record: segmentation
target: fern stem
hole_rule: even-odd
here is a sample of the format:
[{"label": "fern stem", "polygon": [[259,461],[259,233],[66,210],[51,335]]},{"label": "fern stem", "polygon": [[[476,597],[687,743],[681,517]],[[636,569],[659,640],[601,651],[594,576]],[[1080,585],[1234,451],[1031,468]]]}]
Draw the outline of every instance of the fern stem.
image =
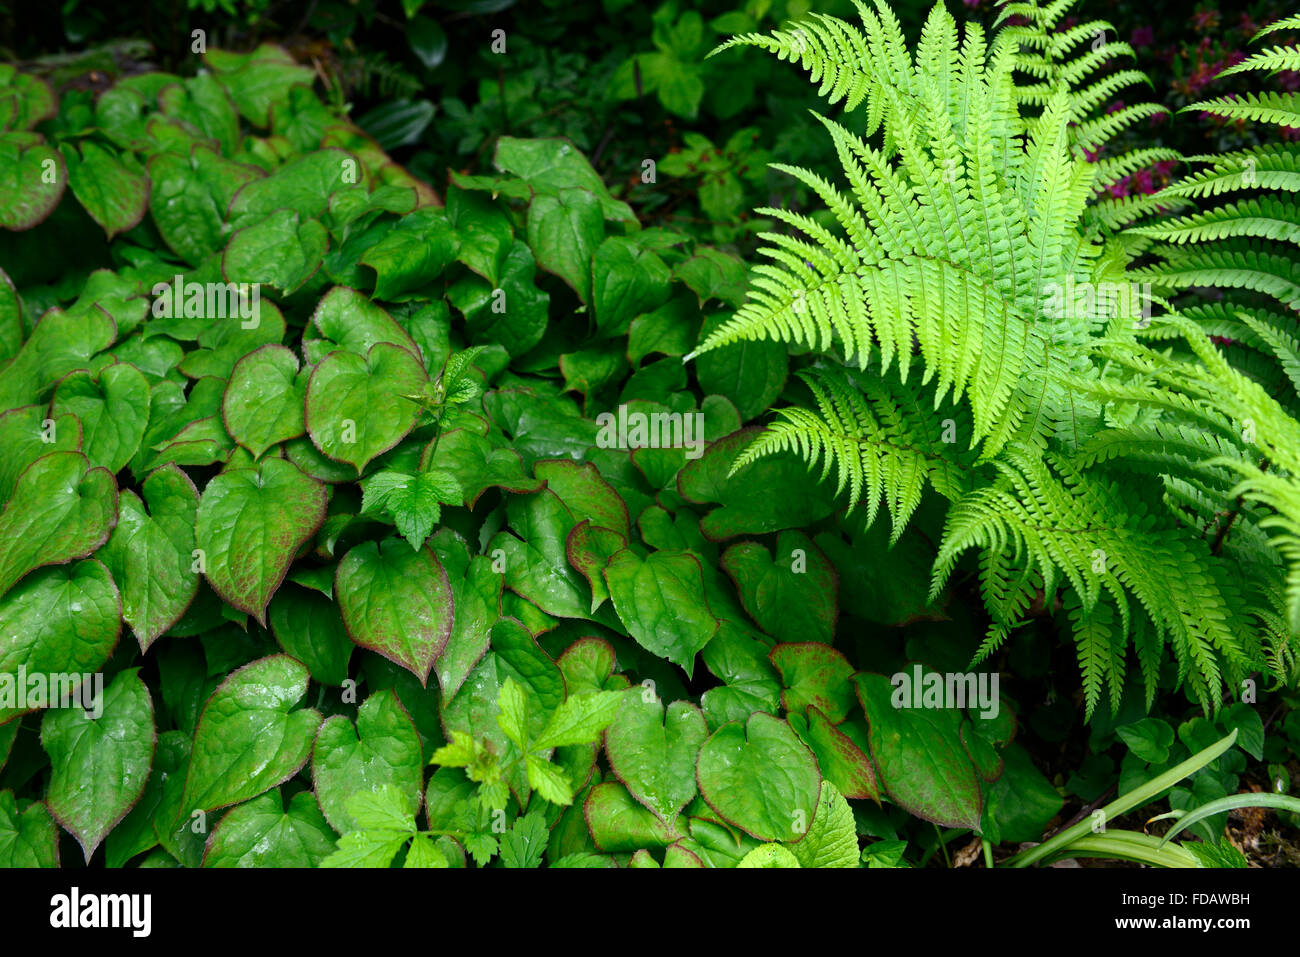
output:
[{"label": "fern stem", "polygon": [[[1232,510],[1229,514],[1227,520],[1219,529],[1211,546],[1211,554],[1218,555],[1232,527],[1244,506],[1244,495],[1239,495]],[[1259,469],[1261,473],[1268,471],[1270,462],[1266,459],[1261,462]]]}]

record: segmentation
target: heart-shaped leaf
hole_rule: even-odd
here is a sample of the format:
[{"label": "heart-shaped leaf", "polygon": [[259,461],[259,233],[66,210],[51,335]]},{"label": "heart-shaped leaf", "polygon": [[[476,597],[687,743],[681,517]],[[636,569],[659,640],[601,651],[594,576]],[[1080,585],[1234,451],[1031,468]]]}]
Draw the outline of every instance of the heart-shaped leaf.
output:
[{"label": "heart-shaped leaf", "polygon": [[570,285],[584,303],[590,304],[592,300],[592,259],[604,236],[604,223],[600,203],[590,190],[579,188],[563,188],[554,195],[538,195],[529,207],[527,227],[528,242],[541,268],[558,276]]},{"label": "heart-shaped leaf", "polygon": [[85,372],[75,372],[58,382],[49,413],[54,418],[69,414],[76,416],[82,427],[82,450],[93,465],[102,467],[115,474],[127,464],[138,450],[148,422],[150,407],[150,387],[145,375],[129,363],[117,363],[105,367],[96,378]]},{"label": "heart-shaped leaf", "polygon": [[194,810],[209,811],[248,800],[291,778],[306,763],[322,716],[314,709],[293,710],[307,691],[309,676],[306,666],[286,655],[274,655],[254,661],[231,673],[209,698],[200,717],[180,808],[181,818],[188,818]]},{"label": "heart-shaped leaf", "polygon": [[79,153],[75,146],[68,144],[63,149],[70,185],[75,196],[90,215],[105,231],[109,239],[136,226],[142,219],[148,207],[150,184],[148,177],[135,166],[123,160],[122,156],[90,140],[82,141]]},{"label": "heart-shaped leaf", "polygon": [[391,689],[372,694],[359,709],[355,728],[350,720],[340,714],[329,718],[319,728],[313,752],[312,773],[320,806],[330,824],[341,834],[354,829],[357,824],[347,809],[347,802],[355,794],[391,785],[406,799],[408,812],[414,814],[419,807],[424,767],[419,736],[411,720]]},{"label": "heart-shaped leaf", "polygon": [[113,476],[105,469],[91,467],[85,456],[78,452],[55,452],[36,460],[19,478],[13,494],[0,517],[0,595],[4,594],[31,570],[47,565],[63,563],[90,554],[107,540],[117,520],[117,488]]},{"label": "heart-shaped leaf", "polygon": [[59,152],[46,144],[38,133],[0,133],[0,228],[12,230],[27,230],[43,221],[58,204],[68,183],[65,161]]},{"label": "heart-shaped leaf", "polygon": [[702,574],[698,558],[690,552],[654,552],[644,560],[628,548],[611,557],[604,574],[615,609],[632,636],[642,647],[681,666],[691,677],[696,654],[705,647],[717,631],[719,623],[710,611],[704,592]]},{"label": "heart-shaped leaf", "polygon": [[8,501],[22,472],[40,457],[56,451],[78,451],[81,446],[81,426],[74,415],[55,416],[47,425],[48,411],[46,407],[33,405],[11,410],[0,415],[0,447],[4,453],[0,458],[0,502]]},{"label": "heart-shaped leaf", "polygon": [[204,491],[197,512],[196,541],[203,554],[207,577],[214,590],[233,606],[256,617],[264,627],[266,606],[297,552],[322,523],[329,494],[326,487],[285,460],[269,458],[255,467],[228,470],[213,478]]},{"label": "heart-shaped leaf", "polygon": [[413,428],[419,413],[419,405],[403,396],[420,393],[427,379],[423,364],[409,351],[386,341],[374,345],[365,358],[353,352],[339,351],[329,354],[313,371],[307,388],[306,405],[307,429],[316,447],[331,459],[353,465],[360,472],[375,457],[396,445]]},{"label": "heart-shaped leaf", "polygon": [[962,744],[960,733],[962,714],[959,709],[895,707],[893,700],[895,689],[888,678],[878,674],[861,674],[856,677],[858,695],[869,723],[871,755],[882,787],[893,800],[913,814],[944,826],[979,829],[982,800],[975,769]]},{"label": "heart-shaped leaf", "polygon": [[247,355],[236,364],[223,397],[222,418],[227,431],[235,441],[249,450],[256,459],[272,446],[304,434],[305,383],[299,375],[298,360],[291,350],[281,345],[267,344]]},{"label": "heart-shaped leaf", "polygon": [[122,492],[119,501],[119,521],[110,539],[100,553],[122,594],[123,616],[133,629],[142,651],[179,620],[198,592],[200,577],[194,568],[195,529],[199,496],[191,480],[177,467],[169,464],[151,474],[142,485],[145,502],[128,489]]},{"label": "heart-shaped leaf", "polygon": [[671,824],[666,824],[634,799],[627,789],[615,782],[606,782],[593,787],[587,797],[584,808],[586,820],[593,840],[599,850],[610,853],[631,852],[644,847],[665,847],[675,842],[680,836]]},{"label": "heart-shaped leaf", "polygon": [[[338,605],[323,594],[302,588],[286,585],[277,591],[269,606],[269,620],[277,641],[285,652],[307,665],[314,680],[327,685],[339,686],[348,678],[348,665],[354,646],[345,629]],[[328,567],[322,570],[328,573],[331,591],[334,569]]]},{"label": "heart-shaped leaf", "polygon": [[12,790],[0,791],[0,868],[58,868],[58,831],[46,807],[42,802],[32,802],[19,813]]},{"label": "heart-shaped leaf", "polygon": [[208,841],[202,866],[219,868],[228,867],[304,868],[316,867],[334,851],[336,837],[322,814],[312,793],[303,790],[294,796],[286,810],[278,788],[233,809],[217,825]]},{"label": "heart-shaped leaf", "polygon": [[100,713],[92,717],[81,706],[48,710],[41,725],[41,741],[51,760],[52,772],[46,801],[54,818],[79,840],[88,864],[100,842],[139,800],[148,781],[156,740],[152,700],[136,669],[120,672],[97,703]]},{"label": "heart-shaped leaf", "polygon": [[268,284],[287,294],[297,291],[317,272],[329,247],[328,231],[315,219],[304,219],[291,209],[279,209],[259,221],[236,232],[225,249],[222,259],[222,273],[228,282]]},{"label": "heart-shaped leaf", "polygon": [[792,843],[803,838],[816,810],[822,780],[814,758],[786,722],[760,711],[751,715],[747,723],[733,722],[720,727],[703,745],[696,765],[699,791],[711,808],[728,821],[758,840]]},{"label": "heart-shaped leaf", "polygon": [[842,653],[827,645],[816,642],[794,644],[780,644],[771,650],[770,659],[781,675],[783,685],[782,704],[788,712],[801,713],[809,706],[815,706],[836,724],[845,719],[854,702],[854,688],[851,680],[854,670]]},{"label": "heart-shaped leaf", "polygon": [[743,542],[732,546],[722,555],[721,566],[734,582],[745,610],[765,631],[780,641],[794,643],[832,641],[839,609],[837,597],[838,585],[834,568],[816,545],[802,532],[784,531],[778,534],[775,557],[764,546],[754,542]]},{"label": "heart-shaped leaf", "polygon": [[355,643],[378,653],[412,672],[424,684],[435,660],[441,654],[451,636],[453,620],[453,598],[448,575],[432,551],[426,548],[415,551],[403,540],[389,537],[383,543],[367,542],[351,549],[339,564],[335,581],[335,592],[345,624]]},{"label": "heart-shaped leaf", "polygon": [[613,722],[606,730],[606,750],[611,768],[632,795],[667,824],[671,824],[696,793],[695,764],[701,747],[708,735],[707,725],[699,709],[687,701],[674,701],[665,711],[662,701],[640,688],[634,688],[624,693],[624,700]]},{"label": "heart-shaped leaf", "polygon": [[[118,640],[121,623],[121,602],[109,571],[99,561],[92,560],[38,570],[0,599],[0,674],[17,676],[21,666],[30,674],[91,675],[108,660]],[[0,695],[0,723],[44,705],[9,699],[7,694]]]}]

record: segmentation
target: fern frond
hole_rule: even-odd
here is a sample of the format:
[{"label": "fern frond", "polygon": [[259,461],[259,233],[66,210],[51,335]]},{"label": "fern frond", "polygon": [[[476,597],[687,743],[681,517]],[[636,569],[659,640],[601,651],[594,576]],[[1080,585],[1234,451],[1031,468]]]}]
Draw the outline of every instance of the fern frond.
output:
[{"label": "fern frond", "polygon": [[1214,287],[1251,290],[1269,295],[1294,309],[1300,309],[1300,264],[1292,258],[1245,246],[1224,246],[1206,248],[1168,246],[1156,250],[1165,259],[1161,267],[1135,271],[1135,277],[1152,283],[1160,288],[1179,289],[1194,287]]},{"label": "fern frond", "polygon": [[1165,197],[1203,198],[1217,196],[1227,192],[1249,189],[1282,190],[1289,192],[1300,192],[1300,148],[1294,143],[1256,147],[1216,156],[1190,156],[1187,160],[1211,162],[1211,166],[1170,185],[1158,195]]},{"label": "fern frond", "polygon": [[1075,469],[1058,457],[1011,449],[997,465],[1001,479],[960,499],[949,512],[932,579],[932,594],[937,594],[949,576],[958,555],[971,548],[1014,552],[1041,570],[1049,595],[1061,580],[1069,583],[1084,613],[1093,614],[1103,592],[1118,603],[1127,592],[1145,612],[1158,636],[1166,636],[1174,648],[1179,666],[1191,690],[1208,712],[1216,710],[1223,677],[1236,677],[1254,661],[1233,627],[1239,623],[1238,596],[1216,571],[1208,545],[1189,533],[1156,520],[1116,486]]},{"label": "fern frond", "polygon": [[1282,241],[1300,244],[1300,207],[1291,202],[1266,196],[1237,203],[1154,225],[1139,227],[1132,230],[1134,234],[1175,243],[1193,243],[1237,237],[1251,237]]},{"label": "fern frond", "polygon": [[953,440],[946,441],[947,419],[925,410],[919,383],[886,385],[885,380],[871,379],[856,383],[844,373],[824,368],[799,373],[814,396],[816,410],[793,407],[778,409],[781,420],[772,424],[738,456],[732,468],[733,473],[757,459],[781,451],[792,451],[815,469],[820,465],[823,480],[835,472],[837,494],[847,490],[851,509],[865,501],[867,509],[866,525],[873,523],[882,500],[891,517],[891,544],[896,542],[916,508],[927,483],[946,498],[955,499],[971,487],[973,474],[972,458],[957,451]]},{"label": "fern frond", "polygon": [[1296,14],[1281,19],[1260,29],[1252,40],[1257,40],[1271,33],[1283,30],[1296,29],[1300,29],[1300,14]]},{"label": "fern frond", "polygon": [[1262,122],[1285,127],[1300,126],[1300,97],[1293,93],[1264,92],[1247,94],[1239,97],[1224,96],[1191,104],[1183,108],[1181,112],[1197,110],[1211,113],[1226,119]]},{"label": "fern frond", "polygon": [[1286,70],[1300,70],[1300,48],[1279,46],[1254,54],[1235,66],[1222,70],[1216,74],[1216,79],[1231,75],[1257,70],[1275,71]]}]

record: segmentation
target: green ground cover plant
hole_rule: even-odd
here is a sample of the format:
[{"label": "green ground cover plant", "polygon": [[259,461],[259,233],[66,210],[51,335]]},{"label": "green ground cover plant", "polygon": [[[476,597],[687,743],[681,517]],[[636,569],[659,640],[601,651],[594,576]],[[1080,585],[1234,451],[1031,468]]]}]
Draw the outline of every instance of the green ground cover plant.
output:
[{"label": "green ground cover plant", "polygon": [[[1295,862],[1300,525],[1294,144],[1267,139],[1296,118],[1295,94],[1270,90],[1193,104],[1170,127],[1203,111],[1261,126],[1258,144],[1186,158],[1198,169],[1159,192],[1128,189],[1136,172],[1183,157],[1130,135],[1167,109],[1133,99],[1132,48],[1060,3],[1003,5],[985,19],[864,4],[841,18],[760,4],[709,16],[670,3],[652,15],[650,48],[610,55],[608,97],[581,129],[494,119],[502,100],[531,111],[569,75],[538,40],[504,40],[481,30],[482,56],[503,56],[501,80],[433,113],[411,89],[354,118],[340,74],[274,44],[200,50],[93,89],[51,63],[0,66],[0,779],[0,866],[804,867],[1029,866],[1073,857],[1192,868]],[[758,109],[764,84],[800,92],[761,121],[683,134],[680,145],[607,133],[648,101],[685,121],[720,106],[716,77],[744,63],[739,110]],[[414,57],[435,78],[456,28],[483,11],[404,9]],[[1293,18],[1266,27],[1236,79],[1298,69]],[[1245,831],[1241,808],[1269,809]],[[945,702],[963,674],[971,697]]]}]

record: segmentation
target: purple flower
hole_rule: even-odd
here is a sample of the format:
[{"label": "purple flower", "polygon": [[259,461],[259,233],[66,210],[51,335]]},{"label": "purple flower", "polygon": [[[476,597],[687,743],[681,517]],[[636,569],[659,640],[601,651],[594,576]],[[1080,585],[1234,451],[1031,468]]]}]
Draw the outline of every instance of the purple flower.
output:
[{"label": "purple flower", "polygon": [[1131,45],[1135,48],[1145,47],[1153,44],[1155,37],[1153,28],[1149,26],[1142,26],[1134,29],[1131,35]]}]

